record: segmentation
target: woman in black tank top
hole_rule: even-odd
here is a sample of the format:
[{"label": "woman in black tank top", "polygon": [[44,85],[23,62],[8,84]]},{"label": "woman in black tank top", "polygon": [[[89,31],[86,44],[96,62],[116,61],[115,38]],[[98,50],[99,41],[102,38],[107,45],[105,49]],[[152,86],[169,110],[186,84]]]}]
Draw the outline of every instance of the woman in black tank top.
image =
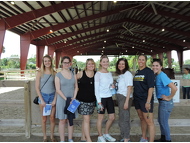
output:
[{"label": "woman in black tank top", "polygon": [[94,83],[95,67],[95,63],[93,59],[87,59],[86,64],[85,70],[80,72],[77,74],[78,82],[78,86],[79,90],[78,91],[76,99],[80,101],[80,105],[78,108],[78,110],[79,114],[83,115],[82,130],[82,134],[81,141],[93,142],[92,141],[90,137],[90,115],[93,114],[95,106],[96,100],[94,89]]}]

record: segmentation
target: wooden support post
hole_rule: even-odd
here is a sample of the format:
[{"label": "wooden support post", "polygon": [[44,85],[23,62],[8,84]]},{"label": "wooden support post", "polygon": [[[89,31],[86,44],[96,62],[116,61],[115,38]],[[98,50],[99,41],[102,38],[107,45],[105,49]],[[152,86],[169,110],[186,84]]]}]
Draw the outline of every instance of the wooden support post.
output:
[{"label": "wooden support post", "polygon": [[25,114],[25,136],[26,138],[30,138],[31,134],[31,106],[30,91],[30,81],[26,81],[24,87],[24,98]]}]

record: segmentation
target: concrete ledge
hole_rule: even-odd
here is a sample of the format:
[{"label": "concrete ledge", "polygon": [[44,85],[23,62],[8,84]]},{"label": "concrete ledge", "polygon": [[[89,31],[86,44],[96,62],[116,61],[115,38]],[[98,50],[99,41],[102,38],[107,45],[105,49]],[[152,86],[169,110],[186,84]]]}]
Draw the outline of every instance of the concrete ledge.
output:
[{"label": "concrete ledge", "polygon": [[0,126],[25,126],[25,119],[0,119]]},{"label": "concrete ledge", "polygon": [[[1,119],[0,122],[0,126],[25,126],[25,120],[23,119]],[[170,127],[190,127],[190,119],[169,119],[169,123]],[[131,120],[131,126],[134,127],[139,127],[140,125],[140,120],[138,119],[135,119]],[[74,124],[77,125],[81,125],[82,121],[83,120],[74,120]],[[91,126],[96,126],[97,119],[96,121],[96,119],[92,119],[91,122]],[[118,126],[118,120],[116,120],[113,124],[113,126]],[[36,124],[31,126],[33,127],[31,128],[39,127],[42,125]],[[155,120],[154,118],[155,126],[159,126],[159,125],[156,118]],[[105,125],[106,121],[105,119],[103,122],[103,125]],[[47,126],[49,126],[48,124]]]},{"label": "concrete ledge", "polygon": [[10,104],[15,105],[15,104],[18,105],[22,105],[23,107],[24,103],[24,100],[13,100],[15,101],[11,100],[0,100],[0,106],[4,105],[3,106],[6,104],[9,104],[10,107]]}]

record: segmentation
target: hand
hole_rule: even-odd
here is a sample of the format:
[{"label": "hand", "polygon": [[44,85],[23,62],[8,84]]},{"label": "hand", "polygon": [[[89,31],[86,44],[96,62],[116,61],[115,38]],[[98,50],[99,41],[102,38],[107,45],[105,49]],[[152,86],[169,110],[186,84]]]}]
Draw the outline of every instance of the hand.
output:
[{"label": "hand", "polygon": [[128,103],[126,101],[124,104],[124,110],[127,110],[128,108]]},{"label": "hand", "polygon": [[54,99],[52,103],[51,102],[52,107],[55,106],[56,102]]},{"label": "hand", "polygon": [[162,100],[169,101],[172,99],[170,96],[168,96],[162,95]]},{"label": "hand", "polygon": [[149,103],[146,103],[145,106],[146,110],[149,111],[151,107]]},{"label": "hand", "polygon": [[45,108],[46,104],[44,101],[45,100],[41,100],[41,104],[43,108],[44,106]]},{"label": "hand", "polygon": [[71,100],[70,105],[73,101],[74,100],[75,100],[74,96],[72,99],[71,97]]},{"label": "hand", "polygon": [[104,108],[102,104],[100,103],[98,103],[98,110],[103,111]]}]

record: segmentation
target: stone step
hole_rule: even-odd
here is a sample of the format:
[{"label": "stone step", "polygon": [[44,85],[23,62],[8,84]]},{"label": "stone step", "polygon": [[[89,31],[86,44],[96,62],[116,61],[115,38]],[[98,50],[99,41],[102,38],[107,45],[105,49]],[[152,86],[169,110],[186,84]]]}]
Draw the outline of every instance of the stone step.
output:
[{"label": "stone step", "polygon": [[[0,126],[25,126],[25,119],[0,119]],[[190,127],[190,119],[169,119],[169,126],[172,127]],[[131,121],[131,126],[135,127],[140,126],[140,122],[139,119],[134,119],[132,120]],[[74,124],[78,126],[81,125],[82,121],[81,119],[76,119],[75,121],[74,119]],[[96,125],[97,119],[91,119],[91,126],[95,127]],[[113,126],[118,126],[118,120],[116,120],[115,122],[114,120]],[[155,125],[155,126],[159,126],[159,122],[158,124],[157,119],[154,119]],[[39,127],[42,125],[32,125],[32,127],[40,126]],[[104,120],[103,123],[104,126],[106,124],[106,120]],[[56,123],[57,125],[59,124],[57,123]],[[47,126],[49,126],[48,124]]]}]

